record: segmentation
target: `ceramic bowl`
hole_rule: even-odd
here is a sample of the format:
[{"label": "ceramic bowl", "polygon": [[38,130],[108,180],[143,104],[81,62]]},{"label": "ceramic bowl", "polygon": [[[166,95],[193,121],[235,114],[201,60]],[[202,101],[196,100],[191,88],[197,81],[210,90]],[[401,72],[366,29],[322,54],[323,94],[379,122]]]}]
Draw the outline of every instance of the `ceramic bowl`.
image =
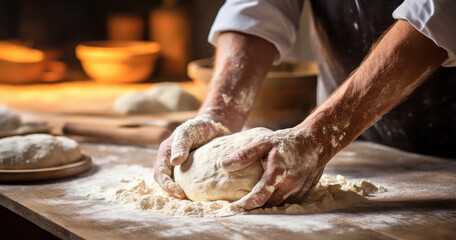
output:
[{"label": "ceramic bowl", "polygon": [[76,47],[76,57],[80,60],[85,73],[95,81],[109,83],[131,83],[144,81],[153,73],[159,54],[161,48],[159,44],[154,42],[140,41],[93,41],[80,44]]}]

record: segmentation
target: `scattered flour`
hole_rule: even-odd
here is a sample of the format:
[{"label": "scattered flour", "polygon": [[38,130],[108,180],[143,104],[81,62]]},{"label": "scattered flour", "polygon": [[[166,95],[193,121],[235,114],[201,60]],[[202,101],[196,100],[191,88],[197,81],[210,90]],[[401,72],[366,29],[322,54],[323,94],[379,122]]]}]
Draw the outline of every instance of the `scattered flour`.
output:
[{"label": "scattered flour", "polygon": [[241,91],[239,97],[235,99],[235,107],[241,111],[245,113],[249,111],[251,108],[253,104],[255,99],[256,93],[253,89],[250,89],[246,91]]},{"label": "scattered flour", "polygon": [[153,169],[144,167],[139,165],[118,165],[111,167],[105,167],[100,169],[93,177],[91,181],[83,182],[79,182],[77,187],[72,194],[96,199],[100,199],[120,204],[128,208],[136,209],[169,215],[201,217],[206,216],[229,216],[237,214],[305,214],[332,211],[337,209],[346,208],[367,200],[364,196],[384,189],[374,185],[368,181],[363,180],[359,183],[354,183],[347,180],[342,176],[332,177],[327,175],[323,175],[320,182],[304,202],[300,204],[285,204],[284,206],[246,211],[236,207],[227,201],[216,201],[210,202],[183,200],[172,197],[165,193],[153,179]]},{"label": "scattered flour", "polygon": [[231,96],[227,94],[222,94],[222,97],[225,104],[227,104],[232,100],[232,96]]}]

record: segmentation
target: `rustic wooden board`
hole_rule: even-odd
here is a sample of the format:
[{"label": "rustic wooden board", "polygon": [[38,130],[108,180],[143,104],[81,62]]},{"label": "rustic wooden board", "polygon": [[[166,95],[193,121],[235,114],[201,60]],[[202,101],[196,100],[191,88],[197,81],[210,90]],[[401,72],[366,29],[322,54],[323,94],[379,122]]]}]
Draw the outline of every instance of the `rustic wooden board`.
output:
[{"label": "rustic wooden board", "polygon": [[92,165],[91,157],[84,153],[80,159],[76,162],[54,167],[41,168],[35,169],[20,169],[10,170],[0,169],[0,183],[19,182],[31,182],[57,179],[70,177],[84,172],[90,169]]},{"label": "rustic wooden board", "polygon": [[369,179],[376,184],[384,186],[388,191],[370,197],[370,201],[353,208],[328,213],[304,215],[241,215],[224,218],[199,218],[166,216],[149,211],[133,210],[114,203],[82,197],[74,197],[71,193],[75,191],[81,183],[100,184],[98,176],[103,170],[123,164],[135,164],[152,168],[158,149],[154,148],[88,143],[83,143],[82,147],[92,155],[94,167],[88,172],[73,178],[30,185],[0,185],[0,204],[4,206],[59,237],[67,239],[142,239],[329,239],[450,239],[456,237],[456,161],[411,154],[380,146],[363,142],[355,142],[335,157],[327,167],[326,172],[331,175],[341,174],[352,180]]}]

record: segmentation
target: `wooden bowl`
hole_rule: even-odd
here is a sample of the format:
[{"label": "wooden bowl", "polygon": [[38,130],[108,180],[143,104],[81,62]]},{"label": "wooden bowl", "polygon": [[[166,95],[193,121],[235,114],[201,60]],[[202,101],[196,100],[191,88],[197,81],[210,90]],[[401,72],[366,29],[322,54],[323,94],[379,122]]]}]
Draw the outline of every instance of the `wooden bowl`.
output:
[{"label": "wooden bowl", "polygon": [[140,82],[145,80],[153,73],[158,56],[161,48],[159,44],[154,42],[140,41],[93,41],[80,44],[76,47],[76,55],[81,62],[83,68],[87,75],[96,81],[111,83],[127,83]]},{"label": "wooden bowl", "polygon": [[[316,105],[316,84],[318,72],[318,68],[315,62],[292,60],[288,60],[279,65],[273,67],[264,80],[257,96],[246,124],[246,127],[256,127],[261,126],[276,129],[291,127],[302,121]],[[200,90],[197,97],[202,101],[205,97],[208,89],[209,83],[213,76],[212,59],[199,59],[188,64],[188,76],[193,79]]]},{"label": "wooden bowl", "polygon": [[44,71],[45,67],[45,56],[43,52],[39,50],[26,47],[12,42],[6,41],[0,41],[0,82],[4,83],[8,83],[19,84],[36,82],[40,79],[41,75]]},{"label": "wooden bowl", "polygon": [[66,71],[66,65],[62,62],[56,61],[58,57],[55,52],[46,51],[30,48],[22,45],[22,43],[13,41],[0,41],[0,83],[17,84],[24,84],[44,82],[52,82],[61,80],[64,76]]}]

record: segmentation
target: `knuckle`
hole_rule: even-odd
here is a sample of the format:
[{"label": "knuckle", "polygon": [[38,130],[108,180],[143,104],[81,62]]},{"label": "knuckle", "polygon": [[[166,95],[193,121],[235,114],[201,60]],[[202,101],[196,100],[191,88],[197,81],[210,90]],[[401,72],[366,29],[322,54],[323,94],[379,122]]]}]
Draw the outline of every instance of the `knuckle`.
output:
[{"label": "knuckle", "polygon": [[287,180],[290,184],[290,186],[302,186],[304,185],[303,181],[304,182],[305,177],[301,177],[300,175],[292,175],[290,174],[287,178]]},{"label": "knuckle", "polygon": [[246,209],[251,209],[263,206],[266,201],[261,198],[258,197],[254,195],[244,201],[244,204],[243,204]]},{"label": "knuckle", "polygon": [[240,161],[244,163],[254,159],[250,159],[253,157],[258,153],[258,149],[254,147],[248,147],[250,148],[245,148],[236,152],[235,154],[236,158],[240,160]]},{"label": "knuckle", "polygon": [[161,166],[161,164],[157,161],[154,166],[153,172],[154,174],[154,176],[158,174]]},{"label": "knuckle", "polygon": [[253,208],[260,207],[263,205],[264,205],[264,203],[262,199],[252,199],[252,200],[251,204]]},{"label": "knuckle", "polygon": [[285,172],[285,169],[281,166],[277,164],[271,164],[270,167],[270,175],[274,177],[281,175]]},{"label": "knuckle", "polygon": [[241,162],[245,162],[249,159],[248,158],[245,151],[237,151],[235,154],[236,158],[240,160]]},{"label": "knuckle", "polygon": [[253,196],[252,200],[253,202],[254,203],[259,206],[263,205],[266,202],[270,196],[270,194],[265,193],[269,190],[265,190],[263,191],[258,192]]},{"label": "knuckle", "polygon": [[160,143],[158,153],[158,155],[165,155],[169,153],[171,149],[171,146],[170,141],[166,140],[164,142]]},{"label": "knuckle", "polygon": [[244,155],[248,157],[252,157],[253,156],[259,152],[259,149],[256,147],[251,147],[253,148],[249,148],[245,149],[244,154]]},{"label": "knuckle", "polygon": [[221,161],[221,164],[222,168],[228,168],[228,169],[232,167],[236,166],[236,162],[233,158],[229,157],[227,157],[227,158]]},{"label": "knuckle", "polygon": [[167,176],[170,177],[171,170],[170,169],[163,166],[155,166],[154,168],[154,172],[153,174],[154,178],[157,182],[162,183],[164,182]]}]

